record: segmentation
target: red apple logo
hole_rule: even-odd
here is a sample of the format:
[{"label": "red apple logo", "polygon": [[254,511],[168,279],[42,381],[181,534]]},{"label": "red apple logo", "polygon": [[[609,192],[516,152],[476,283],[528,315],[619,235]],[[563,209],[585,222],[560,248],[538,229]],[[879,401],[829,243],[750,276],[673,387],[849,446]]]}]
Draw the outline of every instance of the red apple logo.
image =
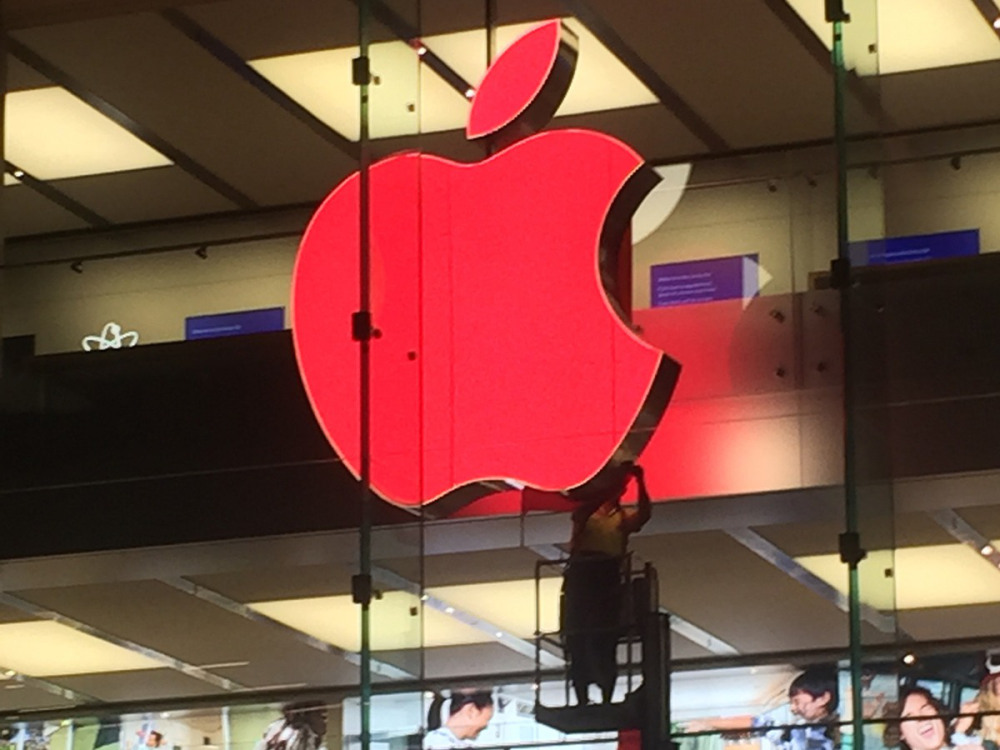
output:
[{"label": "red apple logo", "polygon": [[[490,67],[473,101],[466,135],[490,142],[495,152],[480,162],[464,164],[421,153],[403,153],[378,162],[369,170],[373,324],[380,336],[371,342],[371,478],[373,490],[387,500],[407,507],[433,503],[435,512],[447,513],[510,482],[547,490],[589,489],[606,479],[612,466],[638,456],[660,420],[679,374],[679,365],[635,336],[608,292],[630,214],[659,178],[630,147],[606,135],[582,129],[535,133],[552,117],[570,82],[576,58],[576,37],[557,20],[538,26],[519,39]],[[356,475],[359,467],[359,346],[351,337],[351,314],[359,308],[359,175],[345,179],[320,206],[303,236],[293,275],[291,322],[299,367],[316,416],[337,453]]]}]

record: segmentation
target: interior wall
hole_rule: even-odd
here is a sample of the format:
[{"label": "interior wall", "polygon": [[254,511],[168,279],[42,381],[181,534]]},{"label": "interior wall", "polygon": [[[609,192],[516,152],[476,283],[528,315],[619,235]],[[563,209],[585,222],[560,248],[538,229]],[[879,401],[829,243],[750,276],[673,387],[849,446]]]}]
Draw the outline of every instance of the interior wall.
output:
[{"label": "interior wall", "polygon": [[237,246],[210,248],[204,260],[192,251],[84,262],[79,273],[66,264],[17,268],[7,271],[3,310],[6,336],[35,334],[37,354],[80,350],[83,337],[99,334],[107,322],[119,323],[123,331],[137,331],[140,345],[183,340],[185,317],[271,307],[288,307],[290,278],[296,249],[295,239],[244,243]]},{"label": "interior wall", "polygon": [[[292,215],[254,217],[237,224],[189,223],[111,237],[41,239],[18,242],[8,253],[9,267],[4,271],[0,315],[4,336],[35,335],[37,354],[80,350],[82,337],[98,333],[111,320],[139,334],[141,344],[183,340],[186,316],[288,305],[290,276],[297,244],[295,237],[208,248],[208,258],[199,257],[191,250],[87,261],[89,256],[133,248],[214,241],[235,236],[257,236],[281,230],[300,231],[308,217],[303,211]],[[761,295],[768,296],[807,291],[813,274],[826,272],[836,250],[835,186],[828,149],[695,164],[687,189],[664,223],[633,250],[633,305],[640,310],[650,306],[650,270],[655,264],[756,253],[761,265]],[[855,240],[979,227],[983,251],[1000,249],[1000,212],[993,210],[1000,200],[1000,154],[980,153],[962,157],[957,169],[949,157],[852,169],[849,173],[850,239]],[[79,274],[69,267],[74,257],[84,257]],[[18,265],[56,259],[67,261],[52,265]]]},{"label": "interior wall", "polygon": [[965,155],[956,162],[946,158],[887,166],[880,171],[886,194],[886,225],[890,236],[979,228],[980,244],[982,252],[1000,251],[1000,153]]}]

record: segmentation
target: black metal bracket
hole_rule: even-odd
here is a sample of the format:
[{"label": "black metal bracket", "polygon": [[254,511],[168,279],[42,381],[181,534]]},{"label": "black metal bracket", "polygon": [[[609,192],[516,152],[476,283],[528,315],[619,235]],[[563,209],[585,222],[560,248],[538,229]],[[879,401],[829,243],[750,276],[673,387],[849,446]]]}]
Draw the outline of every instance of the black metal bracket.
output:
[{"label": "black metal bracket", "polygon": [[825,15],[827,23],[832,23],[837,21],[846,22],[850,22],[850,16],[845,10],[843,6],[843,0],[825,0]]},{"label": "black metal bracket", "polygon": [[351,322],[352,338],[356,341],[370,341],[373,336],[372,316],[370,311],[357,311],[352,314]]},{"label": "black metal bracket", "polygon": [[844,532],[838,538],[840,558],[843,563],[855,566],[867,557],[867,551],[861,547],[860,538],[858,532]]},{"label": "black metal bracket", "polygon": [[352,81],[354,85],[360,86],[367,85],[371,82],[370,63],[370,59],[366,56],[360,56],[352,59]]},{"label": "black metal bracket", "polygon": [[357,574],[351,577],[351,585],[352,599],[355,604],[367,605],[371,603],[373,591],[372,577],[369,575]]},{"label": "black metal bracket", "polygon": [[849,286],[851,277],[851,263],[849,258],[836,258],[831,262],[830,271],[830,283],[832,288],[838,290],[845,289]]}]

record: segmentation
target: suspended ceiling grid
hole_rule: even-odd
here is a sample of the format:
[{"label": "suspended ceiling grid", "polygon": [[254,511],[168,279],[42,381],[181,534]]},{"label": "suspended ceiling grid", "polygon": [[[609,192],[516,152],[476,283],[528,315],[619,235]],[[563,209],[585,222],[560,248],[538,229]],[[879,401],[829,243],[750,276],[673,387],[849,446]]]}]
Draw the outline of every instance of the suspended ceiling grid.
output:
[{"label": "suspended ceiling grid", "polygon": [[[15,561],[0,564],[4,588],[0,605],[0,638],[6,625],[58,623],[118,648],[133,666],[114,672],[114,660],[77,674],[60,674],[58,666],[39,667],[22,682],[10,675],[0,681],[0,710],[39,709],[89,701],[148,700],[268,689],[357,684],[357,673],[347,641],[329,643],[297,627],[295,619],[272,621],[254,615],[261,602],[315,601],[330,614],[329,632],[341,632],[357,615],[348,600],[357,542],[355,531]],[[835,555],[840,523],[839,491],[820,491],[686,501],[657,506],[649,527],[633,541],[635,552],[658,568],[661,604],[695,630],[676,627],[673,640],[675,659],[845,646],[847,615],[829,595],[829,585],[813,585],[799,577],[793,566],[813,555]],[[426,650],[424,673],[430,679],[474,677],[493,672],[530,672],[534,663],[504,639],[531,635],[534,619],[534,570],[567,538],[569,519],[562,514],[526,518],[437,522],[426,527],[424,564],[416,557],[416,534],[396,527],[376,532],[374,553],[382,581],[423,581],[427,591],[455,610],[426,611],[428,639],[451,617],[460,629],[469,616],[503,623],[503,640],[487,634]],[[932,518],[933,504],[945,505],[929,480],[897,494],[896,543],[907,548],[965,550],[963,575],[1000,575]],[[910,636],[925,640],[991,636],[1000,606],[1000,592],[993,601],[946,607],[931,606],[900,611],[898,625]],[[408,647],[375,651],[375,660],[403,680],[420,672],[419,653]],[[969,523],[981,522],[983,532],[995,533],[998,508],[992,500],[970,492],[959,515]],[[783,562],[768,561],[740,541],[742,529],[760,537],[787,558]],[[18,656],[42,659],[49,642],[39,636]],[[881,643],[892,637],[866,622],[866,642]],[[178,580],[205,588],[214,598],[196,596],[173,583]],[[376,616],[376,626],[391,630],[415,626]],[[791,523],[781,507],[790,502],[801,507],[799,520]],[[975,486],[997,486],[996,475],[972,477]],[[469,598],[469,593],[502,591],[505,599]],[[379,584],[388,599],[398,584]],[[926,508],[913,510],[915,491]]]},{"label": "suspended ceiling grid", "polygon": [[[19,0],[4,5],[9,37],[7,83],[13,93],[57,85],[108,113],[169,159],[171,165],[9,185],[5,191],[4,217],[7,237],[317,202],[356,166],[354,144],[290,103],[285,92],[260,84],[249,63],[262,58],[350,46],[356,38],[357,9],[350,0],[231,0],[220,2]],[[610,0],[502,1],[497,3],[497,24],[506,25],[557,15],[577,18],[650,93],[652,103],[561,118],[556,124],[599,128],[632,144],[650,161],[667,162],[702,155],[830,138],[832,74],[823,23],[783,0],[717,0],[695,3],[615,3]],[[852,75],[848,100],[852,130],[893,129],[995,118],[999,38],[992,53],[990,30],[971,3],[949,7],[950,21],[962,35],[975,35],[975,62],[928,70],[903,70],[871,83]],[[480,4],[431,0],[380,2],[373,38],[379,44],[415,32],[425,37],[478,29],[485,61],[484,11]],[[376,155],[416,146],[455,158],[472,161],[481,155],[457,130],[375,141]],[[383,71],[389,85],[395,77],[416,75],[416,54],[406,70]],[[353,101],[356,93],[343,81],[330,85],[340,99]],[[898,33],[886,46],[910,66],[923,64],[904,57]],[[883,0],[883,27],[894,28],[894,3]],[[589,94],[597,107],[611,93],[597,86]],[[435,71],[424,65],[419,72],[426,81],[437,80]],[[450,106],[466,106],[457,91]],[[912,39],[914,48],[927,48],[926,40]]]}]

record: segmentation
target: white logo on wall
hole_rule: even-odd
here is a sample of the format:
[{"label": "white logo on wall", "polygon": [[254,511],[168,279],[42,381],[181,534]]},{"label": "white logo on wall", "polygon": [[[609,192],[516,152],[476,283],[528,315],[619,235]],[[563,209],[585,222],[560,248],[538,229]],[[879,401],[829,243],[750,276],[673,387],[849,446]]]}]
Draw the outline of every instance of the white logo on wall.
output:
[{"label": "white logo on wall", "polygon": [[103,328],[100,334],[85,336],[82,340],[82,348],[87,351],[128,348],[136,346],[139,341],[139,334],[135,331],[123,331],[120,325],[114,322],[108,322]]}]

